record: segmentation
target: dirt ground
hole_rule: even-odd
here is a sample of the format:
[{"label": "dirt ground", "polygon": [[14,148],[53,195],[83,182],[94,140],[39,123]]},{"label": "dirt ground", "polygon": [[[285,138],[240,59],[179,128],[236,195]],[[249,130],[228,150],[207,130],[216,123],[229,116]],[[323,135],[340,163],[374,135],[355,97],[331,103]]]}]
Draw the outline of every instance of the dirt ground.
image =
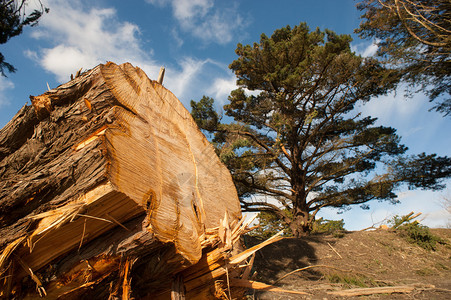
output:
[{"label": "dirt ground", "polygon": [[[438,244],[436,251],[429,251],[407,241],[394,232],[379,229],[372,231],[348,232],[338,235],[314,235],[300,239],[288,238],[268,246],[258,252],[255,259],[254,268],[256,273],[252,279],[263,282],[288,290],[305,292],[309,295],[298,295],[276,292],[249,292],[247,299],[392,299],[451,299],[451,229],[431,229],[432,233],[444,239],[448,244]],[[330,294],[330,292],[357,288],[391,287],[404,285],[415,286],[414,290],[408,293],[378,294],[364,296],[342,297]],[[246,236],[245,243],[251,245],[259,242],[254,238]],[[291,272],[309,266],[314,266],[307,269],[295,272],[281,279],[285,275]]]}]

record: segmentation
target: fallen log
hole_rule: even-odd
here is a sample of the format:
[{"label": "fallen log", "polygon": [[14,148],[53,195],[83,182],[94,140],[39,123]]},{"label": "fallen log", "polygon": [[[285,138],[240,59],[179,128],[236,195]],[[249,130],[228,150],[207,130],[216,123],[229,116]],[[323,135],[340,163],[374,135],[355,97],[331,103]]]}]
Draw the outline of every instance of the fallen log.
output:
[{"label": "fallen log", "polygon": [[[382,287],[366,288],[348,289],[350,290],[334,291],[328,292],[328,294],[336,296],[348,297],[357,296],[361,296],[377,294],[382,294],[405,293],[410,293],[417,289],[422,287],[414,285],[405,285],[401,286],[394,286]],[[425,286],[428,288],[434,288],[434,286]]]},{"label": "fallen log", "polygon": [[94,299],[121,299],[141,298],[156,299],[156,295],[176,295],[183,298],[182,280],[185,284],[187,297],[193,298],[210,293],[215,280],[225,275],[224,268],[232,270],[246,260],[248,256],[233,257],[232,252],[240,236],[247,230],[241,216],[239,201],[230,174],[215,154],[213,148],[197,127],[189,113],[172,93],[157,82],[149,79],[142,70],[127,63],[120,65],[109,62],[82,73],[69,82],[36,97],[30,96],[32,106],[25,105],[0,132],[0,298],[31,298],[43,296],[53,299],[70,299],[90,297]]}]

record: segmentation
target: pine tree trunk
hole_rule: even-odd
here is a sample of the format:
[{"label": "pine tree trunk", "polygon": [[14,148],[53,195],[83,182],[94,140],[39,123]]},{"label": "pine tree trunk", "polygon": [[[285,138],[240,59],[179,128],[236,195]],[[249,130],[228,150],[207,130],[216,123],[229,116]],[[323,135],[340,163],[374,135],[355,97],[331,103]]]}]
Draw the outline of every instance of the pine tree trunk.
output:
[{"label": "pine tree trunk", "polygon": [[230,222],[237,222],[241,216],[238,198],[228,170],[221,164],[212,147],[197,127],[189,113],[172,93],[156,82],[148,79],[143,71],[128,64],[106,63],[86,72],[68,83],[37,97],[31,97],[32,106],[24,106],[0,132],[0,269],[2,279],[0,283],[0,298],[33,296],[36,292],[36,285],[42,294],[45,290],[49,298],[74,299],[82,296],[97,299],[120,297],[126,299],[133,289],[138,296],[166,289],[170,291],[173,274],[198,262],[202,255],[207,233],[218,227],[227,212]]},{"label": "pine tree trunk", "polygon": [[294,237],[298,238],[309,235],[311,230],[311,225],[309,219],[308,211],[302,212],[303,211],[298,211],[298,212],[294,214],[292,221],[290,224],[290,228]]},{"label": "pine tree trunk", "polygon": [[[306,202],[305,184],[304,181],[303,171],[297,167],[298,163],[295,163],[296,166],[293,166],[292,176],[291,180],[292,188],[295,192],[295,199],[293,202],[292,217],[292,221],[290,224],[290,228],[294,237],[298,238],[309,234],[311,230],[311,226],[309,218],[309,211]],[[297,149],[295,152],[296,157],[300,155],[299,153],[297,148],[294,149]]]}]

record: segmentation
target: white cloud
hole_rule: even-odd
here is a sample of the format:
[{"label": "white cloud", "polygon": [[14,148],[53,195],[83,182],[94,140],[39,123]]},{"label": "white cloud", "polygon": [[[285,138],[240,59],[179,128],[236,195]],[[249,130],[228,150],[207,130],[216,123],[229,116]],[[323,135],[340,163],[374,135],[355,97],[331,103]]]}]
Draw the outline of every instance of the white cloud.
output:
[{"label": "white cloud", "polygon": [[168,5],[172,6],[174,16],[177,20],[184,21],[192,19],[196,17],[204,17],[214,5],[213,0],[147,0],[147,2],[153,4],[153,5],[164,6]]},{"label": "white cloud", "polygon": [[171,35],[173,38],[177,46],[178,47],[180,48],[184,43],[184,41],[180,36],[179,32],[174,28],[171,31]]},{"label": "white cloud", "polygon": [[10,103],[9,99],[8,99],[6,91],[14,88],[14,85],[12,81],[0,75],[0,108],[4,106],[9,105]]},{"label": "white cloud", "polygon": [[[114,8],[93,8],[81,0],[74,0],[69,2],[61,0],[50,0],[45,4],[51,8],[50,13],[43,18],[37,28],[31,32],[32,36],[45,44],[44,48],[36,49],[31,48],[24,51],[25,56],[37,62],[47,71],[55,75],[59,82],[65,82],[69,80],[70,74],[74,74],[79,68],[88,69],[107,61],[112,61],[116,63],[129,62],[145,71],[149,77],[155,79],[158,74],[160,66],[165,64],[156,62],[152,59],[153,51],[143,48],[140,38],[140,28],[136,25],[119,19],[117,12]],[[199,59],[191,57],[185,57],[178,60],[176,64],[166,65],[166,75],[163,84],[172,91],[184,104],[188,105],[190,99],[199,99],[203,94],[212,92],[221,102],[234,87],[234,83],[226,64],[207,59]],[[180,0],[163,1],[156,0],[151,2],[160,5],[170,4],[173,8],[175,17],[195,34],[200,35],[204,38],[211,39],[209,30],[222,35],[223,40],[231,39],[232,30],[230,26],[220,22],[226,22],[225,12],[221,12],[213,6],[213,2],[209,0],[184,1]],[[177,37],[179,45],[183,44],[179,30],[173,29],[173,35]],[[203,24],[207,27],[203,33]]]},{"label": "white cloud", "polygon": [[225,64],[209,59],[197,59],[190,57],[185,57],[178,61],[177,65],[168,67],[165,74],[164,85],[174,93],[186,107],[189,107],[189,101],[193,99],[198,100],[204,95],[214,97],[217,102],[218,106],[222,106],[225,99],[228,94],[234,86],[230,77],[230,72]]},{"label": "white cloud", "polygon": [[39,61],[39,56],[37,52],[35,51],[33,51],[29,49],[28,49],[24,51],[23,50],[24,55],[30,59],[35,61]]},{"label": "white cloud", "polygon": [[352,44],[351,47],[352,51],[353,51],[357,54],[362,56],[363,57],[370,57],[375,55],[378,49],[378,45],[376,44],[380,41],[378,40],[376,40],[371,43],[365,42],[364,43]]},{"label": "white cloud", "polygon": [[362,105],[358,109],[363,115],[367,115],[378,118],[378,123],[387,126],[391,126],[402,132],[403,136],[411,135],[422,130],[423,125],[427,124],[429,127],[432,123],[423,119],[430,117],[428,114],[428,101],[427,96],[420,94],[416,94],[411,98],[406,98],[403,91],[405,87],[400,87],[396,93],[394,92],[375,98],[368,102]]},{"label": "white cloud", "polygon": [[83,66],[87,67],[90,66],[94,66],[100,62],[96,58],[76,47],[72,47],[63,45],[59,45],[54,48],[43,50],[43,57],[41,63],[45,69],[57,75],[59,81],[63,82],[68,80],[71,73],[75,73],[75,69],[76,70]]},{"label": "white cloud", "polygon": [[451,214],[445,209],[440,209],[442,210],[438,210],[430,212],[426,214],[425,215],[424,219],[421,223],[427,226],[432,228],[445,227],[449,226],[451,223]]},{"label": "white cloud", "polygon": [[173,0],[172,5],[175,17],[179,20],[185,20],[183,21],[191,20],[198,17],[205,17],[214,5],[213,0]]},{"label": "white cloud", "polygon": [[32,37],[45,40],[51,47],[43,49],[39,52],[30,50],[26,51],[28,57],[33,58],[39,62],[43,68],[57,76],[58,80],[62,82],[68,80],[70,74],[75,72],[82,67],[86,69],[109,60],[119,63],[127,61],[140,65],[154,65],[149,56],[141,47],[139,39],[139,29],[137,25],[131,23],[118,20],[116,11],[111,8],[99,9],[95,8],[85,9],[80,1],[49,0],[48,4],[51,8],[50,12],[40,22],[40,26],[32,33]]},{"label": "white cloud", "polygon": [[231,41],[234,33],[245,25],[244,20],[239,13],[236,5],[229,3],[222,7],[215,6],[213,0],[146,0],[153,5],[165,6],[170,5],[172,8],[174,18],[178,21],[179,27],[181,31],[190,33],[195,37],[200,39],[205,42],[215,42],[221,44],[225,44]]},{"label": "white cloud", "polygon": [[388,126],[396,129],[398,135],[402,138],[401,143],[409,147],[408,154],[417,154],[422,152],[431,153],[436,153],[440,155],[448,155],[451,144],[451,140],[443,137],[443,128],[450,128],[451,121],[435,112],[427,111],[431,106],[428,97],[420,93],[414,94],[412,98],[405,98],[404,93],[404,86],[401,86],[396,94],[394,93],[376,98],[356,109],[364,116],[370,116],[378,118],[376,125]]},{"label": "white cloud", "polygon": [[189,89],[193,89],[193,82],[195,82],[203,68],[205,64],[209,62],[209,60],[199,60],[187,57],[178,62],[182,69],[180,71],[175,69],[168,69],[168,77],[165,84],[177,97],[182,97]]},{"label": "white cloud", "polygon": [[374,55],[374,53],[375,55],[378,49],[378,46],[374,43],[370,45],[366,48],[365,49],[362,54],[363,57],[369,57]]},{"label": "white cloud", "polygon": [[[85,8],[82,0],[75,0],[68,2],[60,0],[50,0],[48,4],[51,8],[50,13],[43,18],[38,28],[32,32],[32,36],[45,42],[48,47],[43,49],[30,49],[23,51],[27,57],[38,62],[44,69],[55,75],[60,82],[65,82],[69,79],[70,73],[74,74],[79,68],[89,69],[100,63],[112,60],[116,63],[129,62],[143,69],[150,78],[156,79],[161,64],[151,59],[152,51],[144,50],[140,41],[140,29],[134,24],[119,20],[116,11],[111,8]],[[227,66],[209,59],[198,59],[190,57],[185,57],[178,60],[175,65],[166,65],[166,73],[164,84],[169,89],[187,106],[189,99],[196,99],[200,97],[218,74],[222,75]],[[178,17],[186,20],[210,13],[211,7],[211,1],[199,1],[187,2],[181,1],[180,5],[185,9],[176,12]],[[157,2],[163,4],[162,0]]]},{"label": "white cloud", "polygon": [[235,75],[231,77],[227,78],[216,78],[213,83],[212,85],[207,91],[208,94],[213,96],[213,97],[221,106],[224,105],[231,91],[237,88]]}]

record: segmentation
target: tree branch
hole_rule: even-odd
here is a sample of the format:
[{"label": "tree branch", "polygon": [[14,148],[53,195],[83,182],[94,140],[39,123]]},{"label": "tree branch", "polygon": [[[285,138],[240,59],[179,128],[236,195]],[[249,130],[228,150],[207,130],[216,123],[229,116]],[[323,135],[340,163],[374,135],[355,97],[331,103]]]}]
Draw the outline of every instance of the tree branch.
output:
[{"label": "tree branch", "polygon": [[[446,43],[436,43],[430,42],[419,37],[409,26],[405,20],[405,19],[401,14],[400,10],[400,6],[398,0],[395,0],[397,14],[404,26],[411,36],[413,37],[420,42],[426,45],[437,47],[442,47],[446,46]],[[421,22],[417,22],[421,25],[424,26]],[[410,12],[406,10],[408,13]],[[428,29],[427,27],[424,28]]]},{"label": "tree branch", "polygon": [[[240,202],[244,207],[244,211],[249,212],[253,212],[268,211],[276,213],[279,216],[284,218],[286,217],[282,210],[278,207],[275,205],[265,202],[260,202],[262,201],[256,202],[245,202],[241,200]],[[248,206],[261,206],[257,208],[252,208]]]},{"label": "tree branch", "polygon": [[234,134],[242,135],[250,137],[253,140],[260,146],[264,149],[269,153],[273,155],[274,159],[277,164],[286,174],[290,174],[290,169],[284,164],[283,163],[272,150],[272,149],[261,141],[253,134],[249,132],[243,131],[238,131],[240,130],[236,131],[226,131],[226,132]]},{"label": "tree branch", "polygon": [[240,182],[240,183],[257,190],[261,193],[264,194],[271,196],[280,196],[284,197],[293,201],[293,196],[282,191],[281,190],[273,189],[269,187],[265,186],[261,186],[257,184],[256,184],[254,180],[251,180],[254,182],[249,182],[244,179],[235,179],[235,181]]},{"label": "tree branch", "polygon": [[[306,191],[306,193],[310,193],[312,189],[320,186],[332,180],[337,178],[335,175],[347,169],[350,169],[350,167],[355,165],[374,151],[374,149],[370,149],[369,151],[357,158],[349,164],[345,163],[343,167],[338,169],[335,171],[325,175],[325,176],[318,177],[316,180],[311,183],[309,187]],[[342,175],[344,174],[340,174],[339,178],[344,176],[349,174]],[[324,181],[320,184],[317,184],[321,181]],[[310,202],[308,202],[309,207],[310,206]],[[352,171],[350,170],[350,171],[348,173]]]}]

